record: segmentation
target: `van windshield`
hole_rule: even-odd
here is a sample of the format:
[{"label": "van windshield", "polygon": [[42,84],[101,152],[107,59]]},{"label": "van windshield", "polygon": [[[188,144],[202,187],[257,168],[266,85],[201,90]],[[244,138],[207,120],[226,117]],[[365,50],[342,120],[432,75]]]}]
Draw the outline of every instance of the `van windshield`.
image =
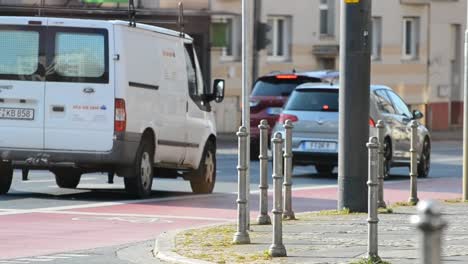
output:
[{"label": "van windshield", "polygon": [[0,26],[0,79],[9,80],[43,81],[65,82],[109,83],[108,33],[106,29],[35,26],[11,26]]},{"label": "van windshield", "polygon": [[38,71],[39,63],[39,44],[40,34],[38,31],[34,31],[14,29],[0,29],[0,79],[27,79]]}]

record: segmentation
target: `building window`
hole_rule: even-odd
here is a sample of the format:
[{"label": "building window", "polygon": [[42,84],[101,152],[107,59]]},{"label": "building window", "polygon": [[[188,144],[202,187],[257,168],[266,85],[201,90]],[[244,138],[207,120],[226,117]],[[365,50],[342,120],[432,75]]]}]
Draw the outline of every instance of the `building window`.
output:
[{"label": "building window", "polygon": [[269,59],[274,59],[285,60],[289,59],[290,54],[291,32],[291,20],[289,17],[281,16],[268,16],[268,24],[271,29],[268,33],[269,44],[267,48]]},{"label": "building window", "polygon": [[334,11],[334,1],[336,0],[320,0],[319,11],[320,9],[320,35],[333,36],[334,34],[335,20]]},{"label": "building window", "polygon": [[233,17],[213,17],[213,22],[211,25],[211,43],[212,47],[221,48],[222,54],[222,59],[227,60],[232,60],[239,59],[240,55],[240,38],[241,38],[239,29],[240,29],[239,21],[240,21],[237,17],[231,16]]},{"label": "building window", "polygon": [[319,68],[325,70],[335,70],[336,68],[336,59],[334,58],[321,58],[318,60],[319,64]]},{"label": "building window", "polygon": [[372,39],[371,50],[371,56],[372,60],[379,60],[381,57],[382,36],[382,18],[380,17],[373,17],[372,20],[371,35]]},{"label": "building window", "polygon": [[419,48],[419,18],[403,18],[403,34],[402,53],[403,59],[408,59],[410,60],[418,58]]}]

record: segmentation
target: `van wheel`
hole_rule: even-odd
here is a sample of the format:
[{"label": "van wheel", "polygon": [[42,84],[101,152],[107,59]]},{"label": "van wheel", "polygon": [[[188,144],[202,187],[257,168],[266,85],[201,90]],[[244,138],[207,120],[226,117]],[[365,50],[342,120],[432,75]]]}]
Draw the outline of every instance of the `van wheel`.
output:
[{"label": "van wheel", "polygon": [[125,189],[128,193],[141,199],[149,197],[151,195],[153,178],[154,169],[153,165],[154,157],[154,144],[149,140],[144,137],[137,151],[136,158],[132,170],[133,176],[124,178]]},{"label": "van wheel", "polygon": [[216,150],[214,144],[211,142],[207,142],[204,151],[203,156],[198,169],[196,173],[192,177],[190,183],[193,193],[202,194],[212,193],[215,185],[216,177]]},{"label": "van wheel", "polygon": [[78,185],[80,181],[82,173],[82,171],[78,169],[72,168],[61,168],[59,169],[55,169],[52,171],[55,175],[56,184],[61,188],[75,189]]},{"label": "van wheel", "polygon": [[11,186],[13,174],[13,168],[11,164],[12,163],[2,162],[0,160],[0,195],[7,194]]}]

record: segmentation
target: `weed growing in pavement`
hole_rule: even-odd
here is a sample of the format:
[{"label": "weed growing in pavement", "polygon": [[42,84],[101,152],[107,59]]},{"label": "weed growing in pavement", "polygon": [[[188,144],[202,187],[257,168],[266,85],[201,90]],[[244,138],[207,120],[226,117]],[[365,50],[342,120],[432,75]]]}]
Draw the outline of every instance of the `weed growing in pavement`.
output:
[{"label": "weed growing in pavement", "polygon": [[385,208],[379,208],[378,211],[379,214],[392,214],[394,212],[393,208],[389,207]]},{"label": "weed growing in pavement", "polygon": [[[221,264],[230,263],[267,263],[273,258],[269,255],[268,250],[259,252],[239,254],[235,244],[232,243],[233,236],[236,231],[235,226],[230,225],[228,226],[218,226],[196,230],[192,230],[178,234],[176,237],[176,247],[175,252],[181,255],[189,257]],[[256,235],[251,231],[251,237]]]},{"label": "weed growing in pavement", "polygon": [[405,207],[414,206],[415,204],[408,202],[397,202],[391,205],[393,206],[390,207]]},{"label": "weed growing in pavement", "polygon": [[379,257],[372,257],[370,258],[364,258],[357,261],[352,262],[349,264],[391,264],[390,262],[384,261]]},{"label": "weed growing in pavement", "polygon": [[463,199],[461,198],[456,198],[454,199],[448,199],[442,200],[446,203],[468,203],[468,201],[461,200]]}]

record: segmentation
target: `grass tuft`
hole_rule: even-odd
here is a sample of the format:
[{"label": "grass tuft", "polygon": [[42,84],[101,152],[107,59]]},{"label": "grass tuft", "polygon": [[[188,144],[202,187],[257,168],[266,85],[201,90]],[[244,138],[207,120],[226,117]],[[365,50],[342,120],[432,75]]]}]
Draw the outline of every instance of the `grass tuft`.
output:
[{"label": "grass tuft", "polygon": [[390,262],[384,261],[379,257],[372,257],[370,258],[364,258],[357,261],[352,262],[349,264],[391,264]]}]

